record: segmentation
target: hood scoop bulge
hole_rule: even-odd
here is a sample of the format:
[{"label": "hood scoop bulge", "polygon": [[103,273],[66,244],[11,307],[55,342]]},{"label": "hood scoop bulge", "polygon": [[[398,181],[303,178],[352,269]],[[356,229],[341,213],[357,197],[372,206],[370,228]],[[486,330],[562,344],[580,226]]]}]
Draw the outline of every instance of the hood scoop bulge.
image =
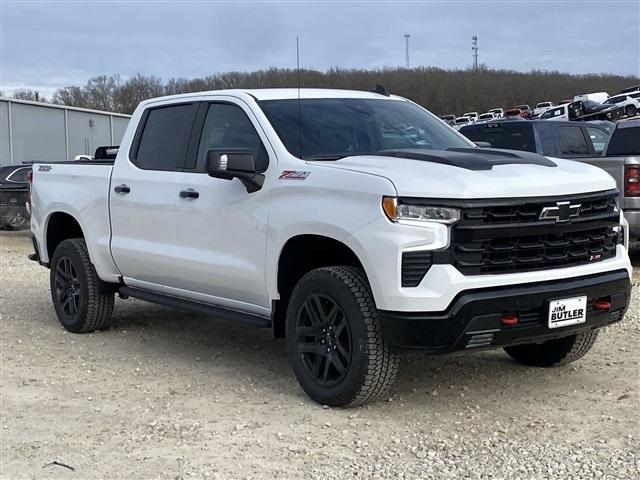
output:
[{"label": "hood scoop bulge", "polygon": [[377,156],[384,156],[416,160],[447,165],[474,171],[485,170],[490,170],[495,166],[517,164],[528,164],[549,167],[556,167],[555,163],[543,156],[534,153],[510,150],[477,148],[452,148],[445,150],[398,149],[375,152]]}]

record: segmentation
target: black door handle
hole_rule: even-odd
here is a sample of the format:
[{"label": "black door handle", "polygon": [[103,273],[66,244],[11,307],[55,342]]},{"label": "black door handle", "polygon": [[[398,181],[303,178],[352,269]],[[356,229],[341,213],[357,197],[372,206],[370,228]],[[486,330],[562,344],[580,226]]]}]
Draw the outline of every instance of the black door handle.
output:
[{"label": "black door handle", "polygon": [[122,194],[126,194],[130,193],[130,188],[129,186],[125,184],[122,184],[115,187],[114,188],[114,192],[117,193]]},{"label": "black door handle", "polygon": [[195,199],[199,198],[199,192],[196,191],[192,189],[188,189],[186,190],[180,191],[179,196],[184,199]]}]

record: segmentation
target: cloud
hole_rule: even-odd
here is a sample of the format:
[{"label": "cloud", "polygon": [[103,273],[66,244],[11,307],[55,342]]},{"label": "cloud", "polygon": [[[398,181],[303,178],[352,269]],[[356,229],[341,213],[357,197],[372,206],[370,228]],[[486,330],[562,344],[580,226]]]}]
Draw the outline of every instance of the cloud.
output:
[{"label": "cloud", "polygon": [[473,2],[303,3],[251,2],[221,3],[167,2],[91,3],[1,3],[1,37],[0,88],[5,91],[19,86],[39,89],[45,93],[70,84],[81,84],[95,75],[118,73],[125,78],[138,72],[163,78],[200,76],[232,70],[248,71],[262,68],[295,66],[295,36],[301,36],[301,62],[303,66],[323,70],[331,67],[360,68],[394,67],[404,65],[404,33],[409,33],[412,66],[436,66],[444,68],[467,68],[471,63],[471,35],[480,36],[480,62],[492,68],[527,70],[534,68],[582,73],[640,74],[640,4],[635,1],[593,3],[536,1],[522,2],[477,1]]}]

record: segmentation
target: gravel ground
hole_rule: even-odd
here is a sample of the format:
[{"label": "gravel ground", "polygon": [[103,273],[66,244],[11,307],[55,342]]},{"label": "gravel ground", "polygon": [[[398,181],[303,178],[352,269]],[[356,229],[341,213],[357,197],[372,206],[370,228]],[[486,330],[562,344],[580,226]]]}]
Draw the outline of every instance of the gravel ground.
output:
[{"label": "gravel ground", "polygon": [[[624,322],[604,331],[593,351],[578,363],[554,369],[534,369],[516,365],[502,351],[405,358],[397,382],[388,399],[363,407],[345,410],[324,408],[311,402],[299,388],[287,363],[284,342],[271,339],[269,331],[248,329],[222,321],[131,300],[117,300],[114,315],[117,325],[109,331],[79,336],[64,332],[56,319],[49,298],[48,271],[25,259],[31,248],[27,234],[1,232],[0,236],[1,478],[115,478],[324,479],[497,478],[511,479],[638,478],[640,474],[639,409],[640,274],[634,273],[633,304]],[[640,266],[640,251],[634,250],[634,264]],[[45,466],[55,461],[73,467],[75,471],[56,464]]]}]

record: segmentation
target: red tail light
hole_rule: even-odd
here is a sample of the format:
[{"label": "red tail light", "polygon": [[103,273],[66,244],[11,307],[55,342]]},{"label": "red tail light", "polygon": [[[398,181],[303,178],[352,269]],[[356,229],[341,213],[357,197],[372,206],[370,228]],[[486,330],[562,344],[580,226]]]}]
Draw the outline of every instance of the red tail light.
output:
[{"label": "red tail light", "polygon": [[625,165],[624,186],[624,195],[628,197],[636,197],[640,196],[640,165]]}]

